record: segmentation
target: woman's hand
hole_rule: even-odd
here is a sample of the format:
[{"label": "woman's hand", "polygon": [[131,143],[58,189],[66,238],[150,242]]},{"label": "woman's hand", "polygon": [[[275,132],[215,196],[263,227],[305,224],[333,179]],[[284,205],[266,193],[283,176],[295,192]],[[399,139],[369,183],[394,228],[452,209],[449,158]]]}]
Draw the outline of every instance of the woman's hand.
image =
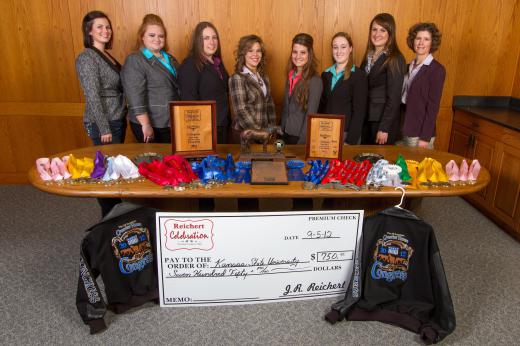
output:
[{"label": "woman's hand", "polygon": [[147,143],[153,140],[154,136],[154,132],[152,126],[149,124],[142,124],[143,139],[144,143]]},{"label": "woman's hand", "polygon": [[100,140],[101,138],[101,143],[107,144],[112,142],[112,135],[110,132],[109,134],[101,135]]},{"label": "woman's hand", "polygon": [[417,146],[423,148],[428,148],[429,146],[429,141],[424,141],[419,139]]},{"label": "woman's hand", "polygon": [[388,139],[388,133],[386,132],[378,131],[376,137],[376,143],[379,144],[386,144],[386,143]]}]

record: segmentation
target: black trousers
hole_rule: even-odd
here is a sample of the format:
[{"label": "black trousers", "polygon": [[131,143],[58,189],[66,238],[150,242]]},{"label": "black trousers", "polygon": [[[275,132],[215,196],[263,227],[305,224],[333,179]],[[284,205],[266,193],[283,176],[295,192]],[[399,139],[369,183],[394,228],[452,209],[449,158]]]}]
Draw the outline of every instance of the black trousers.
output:
[{"label": "black trousers", "polygon": [[[154,138],[149,142],[156,143],[171,143],[171,131],[170,127],[160,128],[152,127],[154,132]],[[140,143],[144,143],[144,137],[142,131],[142,127],[140,124],[136,123],[130,121],[131,129],[136,139]]]}]

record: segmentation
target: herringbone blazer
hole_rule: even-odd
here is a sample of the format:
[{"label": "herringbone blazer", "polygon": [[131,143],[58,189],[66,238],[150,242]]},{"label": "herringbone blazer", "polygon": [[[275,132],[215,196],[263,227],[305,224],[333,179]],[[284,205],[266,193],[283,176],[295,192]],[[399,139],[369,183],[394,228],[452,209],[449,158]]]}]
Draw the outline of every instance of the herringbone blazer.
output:
[{"label": "herringbone blazer", "polygon": [[241,73],[234,73],[229,80],[229,90],[232,109],[234,114],[233,119],[233,129],[240,131],[244,129],[257,129],[266,128],[270,126],[275,126],[276,119],[274,102],[271,93],[269,79],[267,76],[262,77],[267,89],[266,97],[263,92],[257,81],[254,80],[250,75]]},{"label": "herringbone blazer", "polygon": [[86,102],[83,120],[85,122],[95,123],[99,128],[101,135],[110,134],[109,121],[120,120],[126,116],[126,110],[119,71],[114,65],[109,62],[103,57],[102,53],[92,48],[87,48],[76,58],[76,69],[85,97]]}]

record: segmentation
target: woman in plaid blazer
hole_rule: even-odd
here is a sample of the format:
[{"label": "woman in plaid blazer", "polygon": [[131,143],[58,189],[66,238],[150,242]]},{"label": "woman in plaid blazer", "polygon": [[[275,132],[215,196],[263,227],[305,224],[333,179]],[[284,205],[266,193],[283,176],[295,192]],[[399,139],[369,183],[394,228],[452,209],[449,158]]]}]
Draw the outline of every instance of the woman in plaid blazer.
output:
[{"label": "woman in plaid blazer", "polygon": [[261,38],[255,35],[249,35],[241,38],[238,45],[235,69],[235,73],[229,78],[229,89],[231,104],[234,115],[232,129],[232,139],[234,143],[240,143],[240,133],[245,129],[260,129],[275,126],[276,120],[274,103],[271,93],[269,79],[266,73],[266,67],[265,50],[263,42]]}]

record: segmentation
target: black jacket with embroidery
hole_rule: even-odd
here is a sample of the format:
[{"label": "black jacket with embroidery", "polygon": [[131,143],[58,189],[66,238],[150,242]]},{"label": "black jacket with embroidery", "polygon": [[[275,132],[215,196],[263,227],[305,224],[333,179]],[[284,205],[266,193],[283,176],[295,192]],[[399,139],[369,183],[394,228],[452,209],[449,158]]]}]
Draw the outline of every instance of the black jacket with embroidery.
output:
[{"label": "black jacket with embroidery", "polygon": [[383,211],[365,219],[362,239],[356,255],[352,277],[345,298],[332,306],[332,310],[326,315],[326,319],[332,323],[342,319],[353,320],[378,321],[395,325],[419,334],[422,340],[427,344],[438,342],[455,330],[455,314],[440,254],[434,233],[433,228],[410,211],[394,207]]},{"label": "black jacket with embroidery", "polygon": [[[103,318],[106,312],[107,308],[116,313],[120,313],[151,300],[158,298],[158,290],[157,271],[155,259],[155,214],[157,210],[145,207],[133,210],[102,222],[90,228],[81,245],[81,252],[77,293],[76,300],[77,309],[85,324],[89,324],[91,334],[104,330],[106,326]],[[107,299],[108,306],[104,301],[95,279],[101,274]]]}]

